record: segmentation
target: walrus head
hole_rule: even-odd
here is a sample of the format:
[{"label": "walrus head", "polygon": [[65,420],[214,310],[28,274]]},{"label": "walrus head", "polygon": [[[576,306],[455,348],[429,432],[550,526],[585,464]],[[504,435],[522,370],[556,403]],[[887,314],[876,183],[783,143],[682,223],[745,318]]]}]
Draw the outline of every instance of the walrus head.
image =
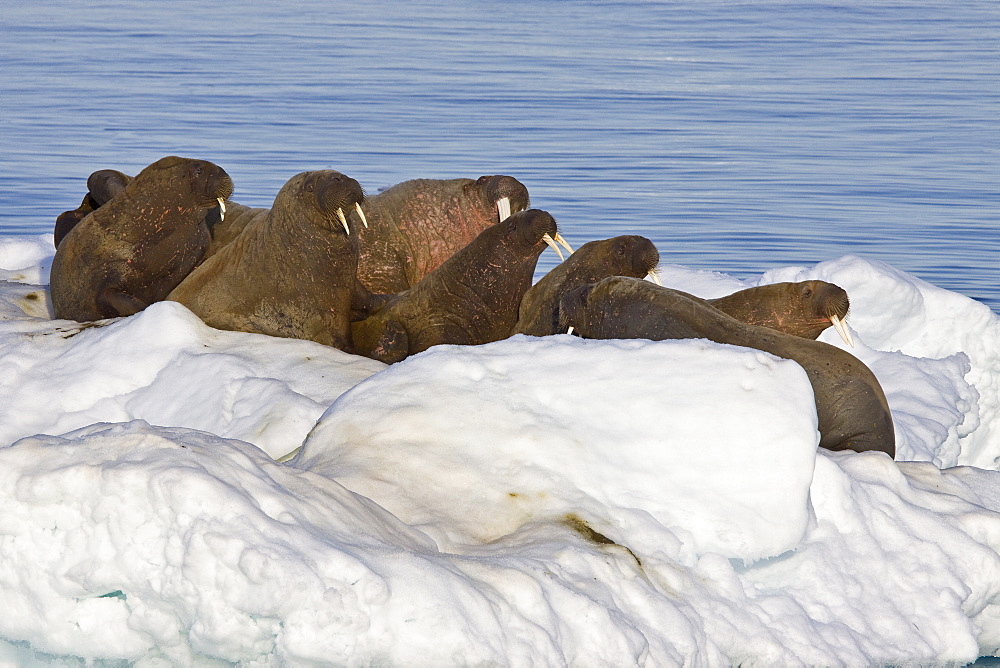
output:
[{"label": "walrus head", "polygon": [[707,300],[714,306],[742,322],[768,327],[800,337],[815,339],[832,324],[847,344],[854,346],[853,338],[843,322],[851,306],[846,291],[834,284],[819,280],[810,280],[802,282],[782,282],[745,289],[722,298]]},{"label": "walrus head", "polygon": [[834,284],[818,280],[812,280],[799,283],[798,294],[804,305],[804,310],[810,310],[814,317],[813,325],[821,331],[831,324],[836,328],[838,332],[846,342],[853,346],[853,340],[849,332],[843,324],[850,308],[850,302],[847,292],[842,288]]},{"label": "walrus head", "polygon": [[556,221],[548,212],[536,209],[531,209],[515,213],[500,223],[509,237],[515,240],[517,247],[522,249],[528,254],[540,254],[546,246],[553,248],[562,260],[563,256],[558,244],[562,244],[571,254],[572,249],[558,233]]},{"label": "walrus head", "polygon": [[480,189],[484,198],[488,204],[497,208],[498,216],[498,222],[502,222],[513,213],[526,210],[530,204],[530,199],[527,188],[514,177],[503,175],[485,175],[478,178],[476,184]]},{"label": "walrus head", "polygon": [[310,213],[310,218],[317,219],[322,226],[332,231],[341,231],[348,237],[351,233],[348,218],[353,210],[361,221],[367,228],[367,220],[360,206],[365,197],[363,189],[356,180],[334,170],[317,170],[299,173],[288,180],[276,196],[273,211],[282,209],[290,202],[298,202],[297,206]]},{"label": "walrus head", "polygon": [[218,205],[224,216],[225,206],[224,202],[232,196],[234,189],[234,185],[230,176],[220,167],[208,161],[198,160],[192,160],[189,170],[193,191],[204,196],[202,204],[209,207]]},{"label": "walrus head", "polygon": [[347,235],[351,235],[347,219],[347,215],[352,209],[356,211],[362,222],[367,226],[367,222],[361,206],[365,196],[362,188],[356,180],[341,173],[333,170],[321,170],[308,173],[302,187],[305,192],[315,192],[317,208],[321,211],[332,221],[339,224]]},{"label": "walrus head", "polygon": [[576,288],[563,295],[560,299],[558,307],[558,313],[559,331],[581,337],[581,330],[585,330],[584,326],[587,321],[588,305],[589,296],[594,287],[593,282]]},{"label": "walrus head", "polygon": [[542,252],[546,246],[553,248],[562,261],[564,257],[559,247],[563,246],[570,254],[574,251],[558,232],[555,219],[548,212],[536,209],[530,209],[515,213],[502,222],[508,235],[516,239],[519,247],[526,249],[530,253],[535,251]]},{"label": "walrus head", "polygon": [[234,189],[232,178],[221,168],[212,162],[175,156],[167,156],[156,161],[145,168],[125,185],[125,193],[134,189],[143,189],[160,197],[164,196],[177,198],[178,202],[185,202],[199,207],[208,208],[218,205],[224,214],[224,201],[230,198]]},{"label": "walrus head", "polygon": [[609,240],[611,243],[610,256],[620,269],[614,273],[640,278],[649,275],[656,283],[660,283],[656,268],[660,262],[659,254],[654,244],[646,238],[638,235],[623,235]]}]

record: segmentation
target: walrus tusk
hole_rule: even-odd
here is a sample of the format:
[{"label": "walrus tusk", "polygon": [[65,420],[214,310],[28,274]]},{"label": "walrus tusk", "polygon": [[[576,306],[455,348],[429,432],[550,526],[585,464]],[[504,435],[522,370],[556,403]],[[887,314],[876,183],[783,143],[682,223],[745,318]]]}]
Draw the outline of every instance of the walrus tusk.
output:
[{"label": "walrus tusk", "polygon": [[561,245],[571,254],[574,252],[572,248],[564,238],[557,232],[554,237],[553,237],[555,241]]},{"label": "walrus tusk", "polygon": [[509,197],[502,197],[496,201],[496,205],[498,212],[499,222],[506,220],[511,214],[510,202]]},{"label": "walrus tusk", "polygon": [[217,198],[219,204],[220,212],[220,223],[224,220],[226,209],[225,202],[222,197]]},{"label": "walrus tusk", "polygon": [[559,247],[550,235],[547,233],[543,235],[542,240],[555,251],[560,258],[561,261],[565,259]]},{"label": "walrus tusk", "polygon": [[344,228],[347,235],[351,234],[350,233],[349,227],[344,213],[342,208],[338,208],[336,213],[338,218],[342,224]]},{"label": "walrus tusk", "polygon": [[567,335],[572,335],[574,331],[574,327],[573,326],[569,326],[567,331]]},{"label": "walrus tusk", "polygon": [[662,287],[662,282],[660,278],[656,269],[654,269],[648,272],[648,276],[651,280],[653,282],[658,285]]},{"label": "walrus tusk", "polygon": [[366,217],[359,203],[355,203],[356,210],[366,229],[368,228],[368,225]]},{"label": "walrus tusk", "polygon": [[845,342],[852,347],[856,347],[852,336],[850,332],[843,321],[837,315],[830,315],[830,321],[838,333]]}]

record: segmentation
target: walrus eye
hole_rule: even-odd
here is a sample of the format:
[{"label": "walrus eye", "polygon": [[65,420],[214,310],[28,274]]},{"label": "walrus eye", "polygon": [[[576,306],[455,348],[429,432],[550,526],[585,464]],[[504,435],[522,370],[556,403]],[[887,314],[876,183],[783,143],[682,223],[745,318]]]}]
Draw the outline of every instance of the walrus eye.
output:
[{"label": "walrus eye", "polygon": [[307,192],[314,192],[315,188],[315,183],[310,179],[305,182],[304,186],[304,190]]},{"label": "walrus eye", "polygon": [[805,287],[802,291],[802,296],[805,298],[810,298],[812,295],[812,291],[811,287]]}]

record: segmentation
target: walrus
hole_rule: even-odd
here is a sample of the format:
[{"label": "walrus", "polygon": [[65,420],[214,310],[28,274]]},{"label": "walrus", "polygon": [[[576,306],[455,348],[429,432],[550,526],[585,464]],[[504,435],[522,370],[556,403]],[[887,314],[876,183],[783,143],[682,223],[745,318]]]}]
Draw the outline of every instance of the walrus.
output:
[{"label": "walrus", "polygon": [[844,322],[850,308],[850,304],[847,292],[837,285],[819,280],[811,280],[802,282],[782,282],[745,289],[724,297],[706,300],[712,305],[738,320],[750,324],[764,326],[797,336],[815,339],[827,328],[832,325],[844,341],[853,347],[854,341]]},{"label": "walrus", "polygon": [[[102,169],[92,173],[88,179],[88,191],[77,209],[64,212],[57,217],[54,233],[54,244],[57,248],[61,240],[83,217],[107,203],[114,195],[123,190],[133,177],[113,169]],[[209,230],[210,240],[202,259],[206,259],[234,239],[250,221],[267,210],[266,208],[250,207],[231,201],[226,201],[210,208],[206,214],[205,222]]]},{"label": "walrus", "polygon": [[351,325],[357,353],[392,364],[437,344],[482,344],[507,338],[513,334],[522,297],[529,288],[538,258],[547,245],[556,248],[557,223],[546,211],[530,209],[515,213],[478,234],[472,242],[449,258],[412,288],[390,298],[388,302],[371,316]]},{"label": "walrus", "polygon": [[592,241],[580,246],[571,256],[551,270],[526,292],[521,302],[515,332],[536,336],[542,336],[560,333],[559,324],[559,301],[563,295],[574,289],[610,276],[619,275],[640,278],[649,275],[658,281],[655,269],[659,262],[659,254],[653,243],[644,237],[635,235],[624,235],[609,239]]},{"label": "walrus", "polygon": [[68,232],[57,247],[50,274],[51,296],[55,317],[83,322],[133,314],[162,299],[182,280],[201,259],[210,238],[204,220],[209,208],[221,205],[233,192],[233,181],[222,168],[208,161],[169,156],[153,163],[144,169],[105,204],[86,216]]},{"label": "walrus", "polygon": [[64,236],[87,215],[107,203],[114,195],[124,191],[126,185],[131,181],[132,177],[113,169],[103,169],[94,172],[89,176],[87,181],[88,191],[77,209],[64,212],[57,217],[54,232],[54,244],[57,249]]},{"label": "walrus", "polygon": [[694,296],[637,279],[615,276],[574,290],[563,297],[560,303],[560,326],[586,338],[613,339],[641,338],[653,340],[692,338],[704,338],[720,343],[753,348],[799,363],[805,370],[813,387],[820,434],[820,446],[831,450],[880,451],[895,457],[895,437],[891,414],[882,388],[869,368],[850,353],[825,343],[742,322],[726,314],[705,301]]},{"label": "walrus", "polygon": [[366,206],[370,227],[359,232],[359,280],[374,293],[396,294],[412,287],[456,252],[471,242],[479,233],[515,212],[527,209],[530,201],[527,188],[511,176],[493,175],[472,179],[464,178],[445,180],[419,179],[402,182],[366,199]]},{"label": "walrus", "polygon": [[345,212],[357,208],[364,199],[363,190],[356,180],[334,170],[300,172],[287,181],[276,195],[272,207],[249,223],[232,241],[202,263],[168,295],[168,299],[182,303],[209,325],[221,329],[261,333],[280,337],[306,339],[352,352],[350,323],[355,290],[358,255],[357,236],[349,227]]}]

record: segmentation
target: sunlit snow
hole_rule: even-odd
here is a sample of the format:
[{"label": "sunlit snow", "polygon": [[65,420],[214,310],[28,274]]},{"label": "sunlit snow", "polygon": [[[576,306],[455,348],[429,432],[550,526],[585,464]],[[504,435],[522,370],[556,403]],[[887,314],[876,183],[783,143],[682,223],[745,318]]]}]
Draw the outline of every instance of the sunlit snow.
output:
[{"label": "sunlit snow", "polygon": [[[1000,650],[1000,319],[981,304],[874,261],[854,257],[774,270],[751,282],[665,263],[663,284],[710,298],[758,283],[819,278],[839,284],[849,292],[856,353],[878,376],[892,409],[897,435],[897,463],[882,454],[819,451],[811,387],[798,364],[755,351],[703,341],[587,341],[568,336],[511,339],[479,347],[440,346],[390,367],[313,343],[209,329],[179,303],[159,303],[132,317],[89,325],[51,319],[46,300],[52,236],[0,238],[0,602],[0,661],[70,664],[125,660],[143,665],[296,664],[709,665],[964,663]],[[830,329],[821,340],[844,346]]]}]

